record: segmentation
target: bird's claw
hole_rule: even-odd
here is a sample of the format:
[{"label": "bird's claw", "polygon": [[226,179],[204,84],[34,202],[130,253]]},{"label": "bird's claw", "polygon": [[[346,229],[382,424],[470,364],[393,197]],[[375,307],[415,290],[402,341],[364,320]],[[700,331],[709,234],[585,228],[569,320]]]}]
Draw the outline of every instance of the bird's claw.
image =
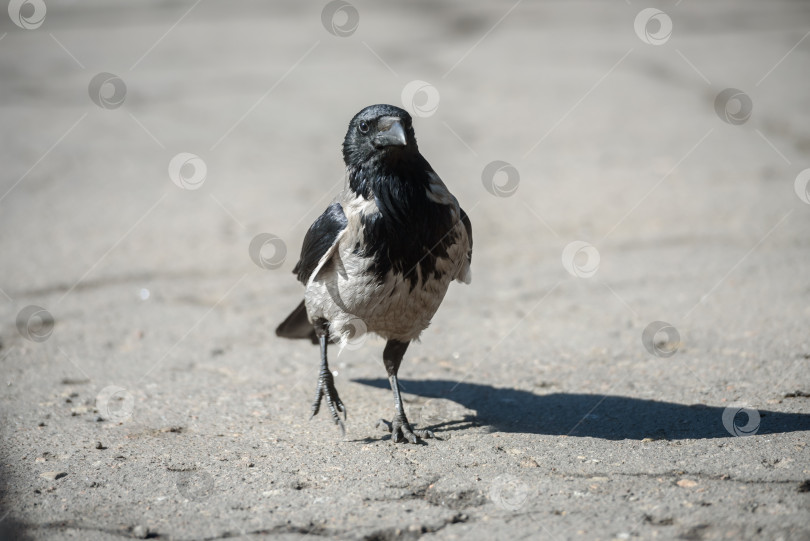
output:
[{"label": "bird's claw", "polygon": [[406,441],[412,444],[417,444],[420,439],[428,439],[435,438],[434,433],[430,430],[424,429],[418,430],[412,428],[406,417],[402,416],[397,416],[390,422],[380,419],[376,425],[392,434],[392,442],[397,443]]},{"label": "bird's claw", "polygon": [[331,373],[327,371],[319,377],[315,400],[312,405],[312,410],[311,419],[319,412],[322,399],[326,397],[326,402],[332,418],[336,424],[340,426],[341,430],[345,433],[345,427],[339,416],[339,412],[343,414],[344,420],[347,419],[347,410],[339,396]]}]

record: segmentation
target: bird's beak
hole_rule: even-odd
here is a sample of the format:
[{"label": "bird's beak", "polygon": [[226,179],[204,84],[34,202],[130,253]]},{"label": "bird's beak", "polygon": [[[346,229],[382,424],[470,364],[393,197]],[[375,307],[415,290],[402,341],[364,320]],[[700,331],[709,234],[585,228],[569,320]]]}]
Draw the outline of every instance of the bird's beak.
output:
[{"label": "bird's beak", "polygon": [[407,146],[407,140],[400,118],[396,117],[383,117],[378,122],[378,127],[379,131],[374,140],[376,146],[380,147],[391,146]]}]

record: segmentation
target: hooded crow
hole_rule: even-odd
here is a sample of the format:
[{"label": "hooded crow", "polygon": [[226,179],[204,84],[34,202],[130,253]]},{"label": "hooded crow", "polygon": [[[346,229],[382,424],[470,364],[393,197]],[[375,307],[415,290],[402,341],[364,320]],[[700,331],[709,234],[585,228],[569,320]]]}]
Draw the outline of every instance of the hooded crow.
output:
[{"label": "hooded crow", "polygon": [[334,422],[343,428],[339,412],[346,418],[346,409],[337,392],[327,359],[327,346],[331,341],[343,345],[363,332],[372,332],[388,340],[382,355],[393,393],[396,412],[389,426],[393,441],[417,443],[417,438],[434,437],[430,430],[414,430],[405,415],[397,377],[402,358],[410,342],[418,338],[429,325],[453,279],[469,284],[471,277],[472,233],[470,220],[442,181],[418,150],[411,117],[405,110],[389,105],[378,104],[366,107],[351,119],[343,144],[347,182],[344,190],[306,232],[299,261],[292,271],[306,287],[303,301],[275,331],[279,337],[309,339],[320,346],[321,366],[312,415],[317,415],[324,396]]}]

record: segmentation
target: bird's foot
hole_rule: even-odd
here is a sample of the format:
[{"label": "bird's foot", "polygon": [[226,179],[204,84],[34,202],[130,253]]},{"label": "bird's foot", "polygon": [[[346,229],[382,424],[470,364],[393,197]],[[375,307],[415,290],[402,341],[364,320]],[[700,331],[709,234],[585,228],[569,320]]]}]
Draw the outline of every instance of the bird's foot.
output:
[{"label": "bird's foot", "polygon": [[311,407],[312,413],[310,420],[319,412],[322,399],[326,397],[326,402],[332,418],[336,424],[340,426],[342,431],[345,433],[345,427],[339,416],[339,412],[344,414],[344,421],[347,417],[347,411],[345,406],[339,396],[331,373],[326,371],[320,375],[316,392],[316,397]]},{"label": "bird's foot", "polygon": [[425,429],[421,430],[413,429],[407,419],[404,415],[396,415],[391,423],[382,419],[379,420],[377,426],[391,433],[393,443],[405,442],[409,442],[416,445],[420,439],[426,439],[435,438],[434,433],[430,430]]}]

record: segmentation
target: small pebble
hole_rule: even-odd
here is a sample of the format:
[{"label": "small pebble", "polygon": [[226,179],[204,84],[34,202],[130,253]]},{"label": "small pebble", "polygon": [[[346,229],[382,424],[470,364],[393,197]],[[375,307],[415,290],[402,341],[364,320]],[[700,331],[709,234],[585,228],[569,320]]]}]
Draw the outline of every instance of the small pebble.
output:
[{"label": "small pebble", "polygon": [[90,380],[85,378],[76,379],[72,378],[62,378],[61,383],[65,385],[69,385],[86,384],[90,382]]},{"label": "small pebble", "polygon": [[55,472],[45,472],[40,474],[40,477],[50,480],[55,480],[60,479],[67,476],[67,472],[57,472],[53,471]]},{"label": "small pebble", "polygon": [[148,538],[149,532],[148,528],[142,525],[138,525],[133,528],[132,533],[135,538],[144,539]]},{"label": "small pebble", "polygon": [[99,441],[95,443],[95,449],[97,449],[102,450],[107,448]]}]

